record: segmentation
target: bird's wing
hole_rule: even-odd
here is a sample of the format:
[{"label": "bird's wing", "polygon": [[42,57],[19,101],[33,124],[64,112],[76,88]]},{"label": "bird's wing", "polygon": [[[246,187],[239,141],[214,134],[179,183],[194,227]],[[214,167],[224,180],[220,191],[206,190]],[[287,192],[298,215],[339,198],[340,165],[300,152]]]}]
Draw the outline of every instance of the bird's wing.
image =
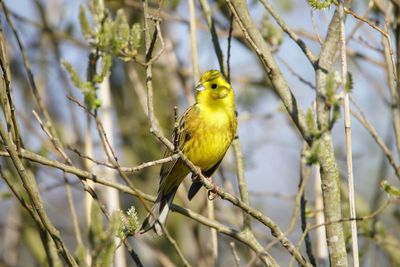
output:
[{"label": "bird's wing", "polygon": [[[177,129],[174,132],[172,138],[172,142],[177,141],[177,146],[179,150],[183,150],[183,148],[186,142],[189,141],[192,136],[191,132],[187,126],[186,120],[190,120],[193,115],[197,112],[195,104],[187,109],[185,113],[180,117]],[[162,184],[164,179],[169,176],[174,169],[180,167],[185,166],[183,162],[179,158],[177,159],[163,164],[160,171],[160,184]],[[174,153],[167,148],[163,157],[169,157]]]}]

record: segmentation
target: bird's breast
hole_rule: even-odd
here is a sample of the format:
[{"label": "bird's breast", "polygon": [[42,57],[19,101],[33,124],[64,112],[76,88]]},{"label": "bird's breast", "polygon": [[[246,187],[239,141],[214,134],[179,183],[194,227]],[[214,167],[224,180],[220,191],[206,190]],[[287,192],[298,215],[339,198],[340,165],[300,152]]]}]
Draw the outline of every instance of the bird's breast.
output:
[{"label": "bird's breast", "polygon": [[186,156],[197,166],[204,170],[206,170],[212,167],[222,159],[230,145],[234,137],[236,130],[236,122],[234,121],[235,117],[231,116],[231,114],[220,112],[221,113],[206,114],[199,114],[199,118],[196,123],[196,125],[192,125],[191,137],[186,144],[183,151]]}]

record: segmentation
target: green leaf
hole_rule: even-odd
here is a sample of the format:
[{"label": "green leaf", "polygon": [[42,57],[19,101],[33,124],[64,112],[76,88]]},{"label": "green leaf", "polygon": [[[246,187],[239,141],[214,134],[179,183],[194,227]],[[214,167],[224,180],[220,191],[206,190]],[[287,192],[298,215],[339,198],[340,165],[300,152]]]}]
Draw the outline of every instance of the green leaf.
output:
[{"label": "green leaf", "polygon": [[139,222],[136,210],[134,206],[132,206],[128,210],[126,216],[121,210],[120,213],[120,218],[121,222],[122,222],[118,231],[118,235],[121,239],[125,239],[126,237],[134,235],[139,226]]},{"label": "green leaf", "polygon": [[100,208],[99,208],[97,203],[93,202],[91,206],[91,210],[90,214],[91,218],[91,224],[89,230],[89,240],[91,247],[96,247],[97,242],[98,244],[98,239],[101,238],[102,234],[103,224],[103,219],[101,215]]},{"label": "green leaf", "polygon": [[326,86],[325,84],[326,90],[326,102],[332,104],[333,102],[334,96],[336,92],[337,87],[336,78],[336,72],[334,71],[330,71],[327,76],[326,81]]},{"label": "green leaf", "polygon": [[395,197],[396,198],[400,197],[400,189],[394,186],[389,184],[387,181],[388,180],[383,180],[380,185],[383,190],[391,197]]},{"label": "green leaf", "polygon": [[96,90],[95,86],[90,82],[83,82],[82,85],[81,89],[84,96],[85,105],[86,105],[89,110],[93,110],[98,108],[101,104],[101,102],[98,98],[97,100]]},{"label": "green leaf", "polygon": [[306,150],[304,155],[305,163],[308,165],[312,165],[318,163],[320,150],[320,144],[318,141],[314,141],[311,147],[307,150]]},{"label": "green leaf", "polygon": [[141,35],[142,31],[141,26],[139,23],[136,23],[132,25],[130,33],[130,41],[132,48],[136,50],[140,47]]},{"label": "green leaf", "polygon": [[108,15],[102,22],[102,23],[98,25],[100,29],[97,34],[97,44],[95,44],[95,47],[100,49],[103,52],[108,52],[110,48],[113,31],[112,28],[112,21],[111,19]]},{"label": "green leaf", "polygon": [[128,49],[129,45],[129,37],[130,31],[126,16],[123,10],[119,9],[117,12],[117,15],[111,27],[112,30],[110,44],[112,53],[116,55],[118,55],[122,50],[127,49]]},{"label": "green leaf", "polygon": [[91,0],[89,6],[93,16],[97,24],[101,24],[102,20],[103,21],[105,13],[104,12],[104,5],[103,0]]},{"label": "green leaf", "polygon": [[104,78],[109,75],[111,69],[112,63],[112,57],[109,53],[102,58],[102,62],[101,67],[100,74],[95,76],[93,79],[93,80],[95,83],[99,83],[103,82]]},{"label": "green leaf", "polygon": [[308,129],[312,132],[310,133],[316,133],[317,131],[317,129],[315,121],[314,114],[311,107],[307,110],[306,117],[306,121]]},{"label": "green leaf", "polygon": [[330,7],[330,6],[333,2],[333,0],[308,0],[308,2],[312,8],[320,10],[325,9]]},{"label": "green leaf", "polygon": [[79,11],[79,21],[81,30],[84,37],[88,40],[92,38],[93,38],[94,34],[91,27],[86,15],[85,9],[81,4]]},{"label": "green leaf", "polygon": [[264,39],[269,45],[273,47],[278,46],[282,43],[283,39],[283,31],[279,28],[274,25],[270,20],[268,15],[265,15],[263,19],[263,25],[262,23],[261,33]]},{"label": "green leaf", "polygon": [[64,67],[68,73],[71,79],[71,80],[75,87],[80,88],[82,87],[83,83],[74,67],[68,62],[64,60],[62,60],[61,63]]},{"label": "green leaf", "polygon": [[87,263],[86,254],[86,250],[84,246],[79,244],[78,245],[75,251],[75,257],[79,266],[86,267],[88,267]]}]

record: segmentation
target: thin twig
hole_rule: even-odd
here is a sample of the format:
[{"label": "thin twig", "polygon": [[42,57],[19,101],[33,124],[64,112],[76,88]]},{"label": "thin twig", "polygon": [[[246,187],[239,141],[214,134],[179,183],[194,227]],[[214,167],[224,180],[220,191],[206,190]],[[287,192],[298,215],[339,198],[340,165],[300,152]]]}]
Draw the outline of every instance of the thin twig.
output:
[{"label": "thin twig", "polygon": [[235,261],[235,265],[236,267],[240,267],[240,259],[236,250],[236,247],[234,242],[230,242],[229,244],[231,248],[232,253]]},{"label": "thin twig", "polygon": [[[299,249],[300,249],[302,241],[306,239],[307,236],[309,236],[309,232],[308,225],[306,225],[305,229],[304,229],[302,234],[300,238],[296,244],[296,248]],[[294,261],[295,261],[294,257],[292,256],[289,263],[288,267],[292,267],[294,265]],[[312,266],[317,266],[315,260],[315,258]]]},{"label": "thin twig", "polygon": [[168,241],[174,248],[182,262],[185,267],[191,267],[190,263],[188,261],[182,252],[177,243],[171,236],[169,232],[164,225],[160,224],[161,227],[164,234]]},{"label": "thin twig", "polygon": [[310,89],[315,91],[315,86],[312,82],[308,81],[299,74],[282,58],[278,56],[277,55],[277,59],[282,62],[291,74],[297,78],[298,78],[298,80],[308,86]]},{"label": "thin twig", "polygon": [[200,5],[203,11],[204,16],[207,22],[208,27],[209,27],[213,44],[216,55],[219,63],[220,69],[224,76],[227,77],[228,73],[229,73],[226,65],[225,64],[223,53],[220,44],[218,40],[218,37],[215,26],[215,22],[212,16],[211,10],[207,0],[200,0]]},{"label": "thin twig", "polygon": [[[72,101],[82,108],[87,112],[88,118],[93,117],[96,123],[98,133],[105,153],[109,161],[114,164],[114,166],[118,171],[120,175],[126,183],[136,194],[138,198],[142,203],[146,210],[151,211],[147,204],[144,200],[141,194],[137,193],[137,189],[135,187],[126,175],[122,170],[117,157],[108,139],[101,122],[94,113],[89,110],[77,100],[71,97],[67,98]],[[135,262],[137,266],[142,266],[140,259],[137,254],[127,240],[123,240],[123,242],[129,253],[129,254]],[[103,205],[99,205],[104,215],[108,214],[107,208]],[[96,196],[93,195],[94,191],[90,190],[86,192],[88,192],[92,198],[98,201]],[[89,185],[93,183],[93,179],[89,179],[90,183],[84,183],[85,187],[91,189]],[[109,217],[109,215],[105,217]]]},{"label": "thin twig", "polygon": [[[388,32],[381,29],[373,23],[367,19],[357,14],[350,9],[344,7],[344,12],[365,23],[382,34],[384,36],[385,36],[387,39],[389,35]],[[340,2],[339,0],[339,4],[340,6]]]},{"label": "thin twig", "polygon": [[5,4],[3,0],[0,1],[2,6],[6,19],[9,25],[12,30],[15,37],[23,60],[23,64],[28,76],[29,84],[34,96],[40,111],[46,119],[47,125],[52,135],[57,137],[57,133],[52,123],[51,118],[47,109],[41,97],[35,81],[33,73],[30,66],[29,60],[21,40],[19,35],[11,19],[8,8]]},{"label": "thin twig", "polygon": [[389,198],[391,199],[387,199],[380,207],[370,214],[365,216],[360,217],[348,218],[343,218],[340,220],[336,221],[326,222],[322,224],[319,224],[311,225],[309,228],[310,231],[318,228],[322,226],[326,226],[330,224],[340,223],[345,222],[358,221],[362,221],[374,218],[376,216],[382,212],[391,204],[396,203],[400,203],[400,198]]},{"label": "thin twig", "polygon": [[70,158],[68,157],[59,143],[59,142],[52,134],[45,125],[35,110],[31,111],[39,123],[42,129],[46,134],[49,138],[50,140],[53,144],[56,149],[60,154],[65,161],[70,165],[72,165],[72,162]]},{"label": "thin twig", "polygon": [[16,118],[15,112],[15,108],[12,91],[11,84],[11,78],[9,65],[7,57],[6,46],[1,21],[0,24],[0,65],[3,75],[5,87],[5,92],[7,96],[7,104],[3,102],[3,106],[5,113],[6,119],[9,124],[10,120],[12,125],[11,131],[18,151],[20,151],[21,146],[21,142],[19,133],[19,129]]},{"label": "thin twig", "polygon": [[[356,213],[354,191],[353,167],[352,156],[351,128],[350,109],[350,93],[348,88],[346,88],[347,84],[347,65],[346,48],[346,44],[344,14],[344,4],[342,0],[339,0],[339,4],[338,7],[339,11],[340,27],[340,49],[342,73],[342,84],[344,91],[344,122],[346,145],[346,152],[347,172],[348,182],[349,200],[350,218],[356,218]],[[351,221],[352,252],[353,258],[353,266],[359,267],[359,259],[357,231],[357,226],[356,221]]]},{"label": "thin twig", "polygon": [[388,2],[386,7],[384,19],[385,24],[384,26],[386,30],[390,29],[390,25],[395,24],[395,28],[396,54],[397,62],[395,59],[394,49],[393,48],[390,35],[387,36],[387,38],[382,38],[382,40],[384,51],[384,56],[387,70],[387,74],[389,89],[391,97],[391,108],[392,120],[393,128],[396,142],[397,153],[400,154],[400,101],[399,90],[400,86],[398,80],[400,73],[400,51],[397,50],[400,48],[400,24],[397,20],[393,21],[394,18],[397,18],[400,13],[398,5],[395,5],[393,13],[393,4],[390,2]]},{"label": "thin twig", "polygon": [[[79,226],[78,218],[75,206],[74,204],[72,192],[67,178],[65,172],[63,173],[64,177],[64,182],[66,193],[67,198],[68,206],[70,210],[74,229],[75,236],[78,244],[79,245],[83,248],[84,248],[84,244],[82,238],[81,232]],[[37,114],[34,110],[32,111],[35,117],[38,121],[43,131],[44,131],[51,141],[56,150],[60,153],[61,156],[68,165],[72,166],[72,162],[71,160],[64,151],[58,139],[55,138],[50,132]]]},{"label": "thin twig", "polygon": [[190,32],[192,51],[192,59],[193,75],[194,83],[198,82],[200,78],[200,74],[198,62],[198,51],[197,47],[196,28],[196,22],[195,7],[194,0],[188,0],[189,5],[190,23]]},{"label": "thin twig", "polygon": [[267,73],[275,90],[279,96],[287,111],[303,137],[311,145],[312,136],[307,126],[304,112],[294,96],[273,57],[269,48],[257,28],[249,13],[246,0],[226,0],[229,8],[236,19],[238,24],[250,46],[257,55],[263,65],[266,75]]},{"label": "thin twig", "polygon": [[352,99],[351,100],[352,102],[357,109],[360,114],[360,115],[351,110],[350,111],[353,116],[361,123],[370,134],[373,139],[375,140],[376,144],[380,147],[387,159],[389,163],[392,167],[398,179],[400,179],[400,165],[397,164],[391,151],[386,145],[377,132],[373,125],[371,124],[366,116],[357,103]]},{"label": "thin twig", "polygon": [[79,244],[83,249],[84,245],[79,225],[78,217],[73,199],[73,196],[71,188],[70,183],[68,180],[66,173],[65,172],[63,173],[64,179],[64,184],[66,192],[67,200],[69,209],[70,209],[71,216],[74,232],[77,242],[78,246]]},{"label": "thin twig", "polygon": [[[134,196],[140,198],[154,202],[156,198],[150,195],[144,193],[138,189],[134,190],[127,186],[117,183],[110,182],[106,179],[99,177],[88,171],[56,161],[48,159],[42,156],[23,149],[19,155],[20,157],[39,164],[64,171],[64,172],[72,174],[81,180],[81,179],[90,180],[96,183],[118,189],[120,191]],[[221,233],[229,236],[245,244],[257,253],[258,253],[260,248],[256,246],[252,240],[248,239],[246,235],[234,229],[228,227],[216,221],[210,220],[207,218],[190,210],[173,204],[171,208],[175,211],[196,221],[208,227],[214,228]],[[5,157],[11,157],[7,151],[0,151],[0,156]],[[98,206],[103,207],[106,217],[109,215],[102,204]],[[264,251],[265,255],[269,253]]]},{"label": "thin twig", "polygon": [[38,188],[35,180],[31,173],[27,172],[21,160],[18,155],[18,152],[14,148],[14,146],[8,135],[4,129],[2,124],[0,124],[0,134],[5,145],[5,147],[11,158],[13,163],[16,168],[21,179],[24,187],[33,204],[33,207],[36,211],[47,232],[49,233],[55,244],[57,248],[63,256],[65,260],[69,266],[78,266],[74,258],[65,245],[65,244],[61,238],[59,231],[58,231],[50,220],[44,208],[44,206],[38,190]]},{"label": "thin twig", "polygon": [[316,36],[316,40],[317,39],[319,44],[322,45],[323,43],[323,42],[319,33],[319,32],[316,21],[315,20],[314,11],[312,7],[310,5],[310,14],[312,25]]},{"label": "thin twig", "polygon": [[313,54],[311,50],[310,51],[304,42],[304,41],[299,38],[295,32],[290,29],[284,21],[268,2],[267,0],[260,0],[260,1],[265,8],[271,15],[282,29],[283,31],[287,33],[290,38],[299,46],[313,67],[316,68],[317,66],[317,59],[315,55]]},{"label": "thin twig", "polygon": [[232,13],[230,17],[229,32],[228,38],[227,57],[227,79],[230,84],[231,80],[231,68],[230,66],[231,52],[232,35],[233,31],[233,20],[234,16]]},{"label": "thin twig", "polygon": [[[308,230],[307,218],[306,213],[306,208],[307,202],[305,198],[305,190],[303,189],[300,200],[300,208],[301,228],[303,233],[305,245],[306,247],[306,252],[312,266],[317,266],[315,258],[313,253],[312,246],[312,242],[311,242]],[[303,145],[301,154],[300,171],[300,178],[299,187],[301,187],[305,179],[308,179],[309,173],[310,172],[306,173],[306,170],[310,170],[308,169],[305,163],[305,152],[307,148],[307,146],[304,142]]]}]

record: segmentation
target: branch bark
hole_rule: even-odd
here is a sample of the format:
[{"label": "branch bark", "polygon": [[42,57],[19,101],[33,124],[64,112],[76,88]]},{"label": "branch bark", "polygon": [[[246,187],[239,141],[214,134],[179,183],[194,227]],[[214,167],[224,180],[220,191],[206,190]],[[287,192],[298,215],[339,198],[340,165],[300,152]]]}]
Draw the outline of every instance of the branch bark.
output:
[{"label": "branch bark", "polygon": [[[328,223],[338,221],[342,218],[341,211],[339,175],[334,153],[332,134],[330,130],[324,130],[319,140],[320,144],[319,162],[320,166],[321,182],[324,205],[324,210],[325,220],[327,223],[326,228],[326,232],[330,261],[331,266],[347,266],[347,255],[344,237],[343,227],[342,223]],[[339,14],[335,12],[329,26],[327,36],[323,44],[320,55],[316,78],[317,92],[316,100],[317,116],[317,122],[320,130],[329,128],[330,112],[330,108],[326,101],[326,83],[329,70],[333,64],[336,57],[336,53],[339,47]]]}]

